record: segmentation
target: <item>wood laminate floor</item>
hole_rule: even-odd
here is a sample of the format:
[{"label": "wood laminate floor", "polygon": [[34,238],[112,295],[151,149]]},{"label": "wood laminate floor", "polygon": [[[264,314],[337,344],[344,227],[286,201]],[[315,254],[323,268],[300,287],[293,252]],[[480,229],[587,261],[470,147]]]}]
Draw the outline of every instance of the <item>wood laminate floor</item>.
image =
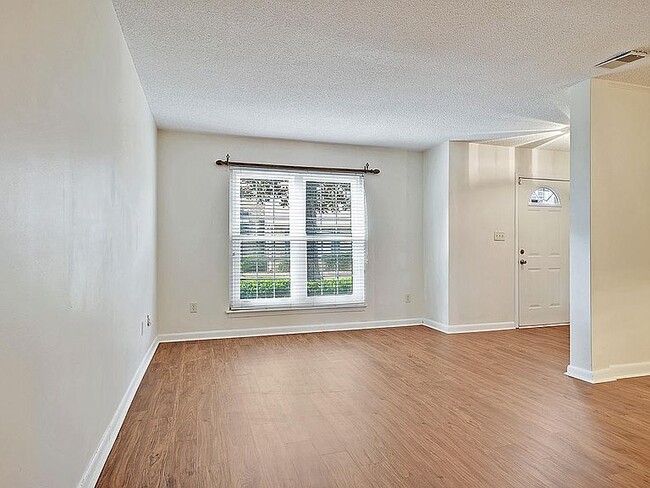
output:
[{"label": "wood laminate floor", "polygon": [[404,328],[161,344],[143,380],[97,486],[102,487],[444,487],[637,487],[650,485],[650,378],[631,379],[593,386],[563,375],[568,361],[568,327],[471,334],[447,335],[418,326]]}]

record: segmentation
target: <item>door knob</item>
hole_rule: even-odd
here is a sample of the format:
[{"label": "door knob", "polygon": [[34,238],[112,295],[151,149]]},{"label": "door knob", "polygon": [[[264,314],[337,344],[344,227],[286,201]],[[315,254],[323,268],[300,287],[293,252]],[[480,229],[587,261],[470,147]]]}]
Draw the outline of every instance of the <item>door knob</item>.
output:
[{"label": "door knob", "polygon": [[525,259],[522,259],[519,261],[520,265],[524,265],[528,263],[527,262]]}]

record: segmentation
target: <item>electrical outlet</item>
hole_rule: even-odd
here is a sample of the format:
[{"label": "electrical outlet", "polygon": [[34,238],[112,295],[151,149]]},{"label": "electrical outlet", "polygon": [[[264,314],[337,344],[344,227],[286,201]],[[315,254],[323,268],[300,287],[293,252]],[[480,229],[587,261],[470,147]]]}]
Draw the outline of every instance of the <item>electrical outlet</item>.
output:
[{"label": "electrical outlet", "polygon": [[198,313],[198,303],[194,302],[190,302],[189,307],[190,314],[191,313]]},{"label": "electrical outlet", "polygon": [[411,303],[412,299],[412,295],[410,293],[405,295],[405,303]]},{"label": "electrical outlet", "polygon": [[146,323],[147,327],[150,327],[151,325],[151,320],[150,315],[146,315]]},{"label": "electrical outlet", "polygon": [[505,232],[499,231],[495,231],[494,234],[494,241],[505,241]]}]

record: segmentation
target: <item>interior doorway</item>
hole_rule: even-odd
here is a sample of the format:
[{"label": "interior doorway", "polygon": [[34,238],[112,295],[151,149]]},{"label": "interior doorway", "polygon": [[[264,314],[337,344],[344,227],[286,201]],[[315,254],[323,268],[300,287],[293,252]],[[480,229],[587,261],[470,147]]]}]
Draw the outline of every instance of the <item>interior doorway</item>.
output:
[{"label": "interior doorway", "polygon": [[541,179],[520,177],[518,181],[517,196],[517,235],[518,301],[518,323],[521,327],[569,324],[569,182],[565,180]]}]

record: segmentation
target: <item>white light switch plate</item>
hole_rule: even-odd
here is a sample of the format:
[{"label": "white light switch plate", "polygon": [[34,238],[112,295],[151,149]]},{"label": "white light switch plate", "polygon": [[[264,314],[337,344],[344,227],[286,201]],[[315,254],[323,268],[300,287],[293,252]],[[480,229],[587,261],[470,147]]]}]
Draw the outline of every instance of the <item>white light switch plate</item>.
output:
[{"label": "white light switch plate", "polygon": [[494,234],[494,241],[505,241],[505,233],[500,231],[495,231]]}]

